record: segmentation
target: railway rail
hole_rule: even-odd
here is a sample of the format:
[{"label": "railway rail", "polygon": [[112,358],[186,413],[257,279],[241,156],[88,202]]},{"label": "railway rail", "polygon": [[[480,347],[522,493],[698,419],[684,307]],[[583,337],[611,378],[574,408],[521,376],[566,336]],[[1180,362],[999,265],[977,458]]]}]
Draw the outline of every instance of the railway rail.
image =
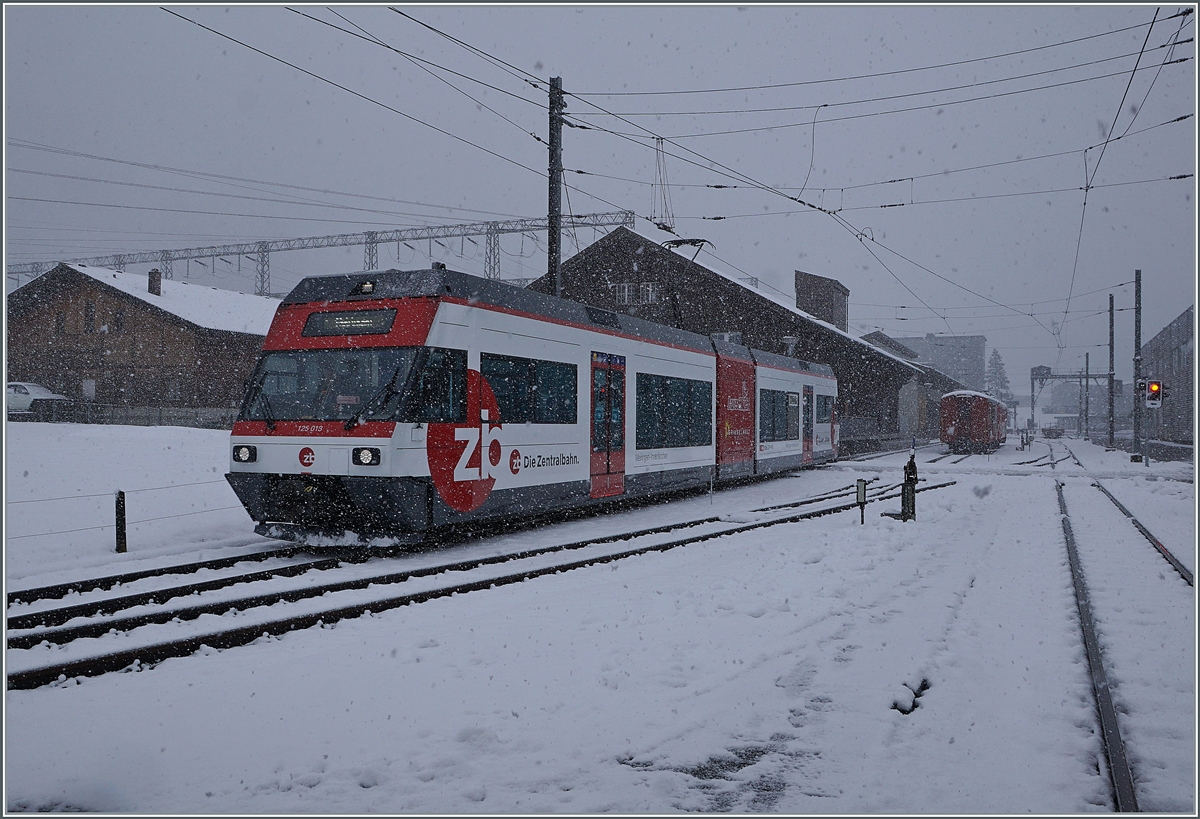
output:
[{"label": "railway rail", "polygon": [[[1092,485],[1107,497],[1145,538],[1179,574],[1189,586],[1194,586],[1194,580],[1193,575],[1163,543],[1151,533],[1147,527],[1140,521],[1105,487],[1096,479]],[[1072,450],[1064,445],[1074,462],[1083,469],[1088,469],[1080,461]]]},{"label": "railway rail", "polygon": [[[232,612],[257,622],[201,633],[193,633],[130,647],[123,638],[121,648],[51,664],[11,670],[7,679],[9,689],[32,688],[71,678],[142,667],[170,658],[186,656],[204,648],[230,648],[293,631],[448,596],[503,586],[543,576],[689,545],[740,532],[804,520],[856,508],[857,502],[840,500],[856,492],[849,486],[797,501],[758,508],[739,515],[716,516],[571,543],[429,566],[414,570],[368,575],[184,607],[166,608],[58,628],[26,629],[9,635],[9,650],[21,647],[64,650],[72,641],[150,626],[157,635],[163,629],[177,634],[185,618],[198,619],[204,614],[226,614]],[[270,619],[271,613],[262,610],[277,603],[310,601],[309,610],[292,617]],[[398,595],[383,588],[423,578],[443,578],[425,588]],[[873,502],[898,498],[898,485],[875,486],[868,499]],[[322,599],[350,592],[358,594],[351,603]],[[918,492],[945,488],[955,481],[918,487]],[[561,552],[584,551],[582,556],[562,562]],[[599,547],[622,541],[632,541],[613,551]],[[683,537],[668,537],[682,529],[701,529]],[[518,564],[498,573],[492,569],[504,564]],[[818,508],[798,512],[797,508],[819,504]],[[461,575],[452,582],[444,582],[450,574]],[[252,608],[260,617],[249,615]]]},{"label": "railway rail", "polygon": [[1083,572],[1063,491],[1063,483],[1056,480],[1055,485],[1060,512],[1064,538],[1067,549],[1076,603],[1101,730],[1101,736],[1116,807],[1120,812],[1134,812],[1138,810],[1133,776],[1122,739],[1093,618],[1091,604],[1085,577]]}]

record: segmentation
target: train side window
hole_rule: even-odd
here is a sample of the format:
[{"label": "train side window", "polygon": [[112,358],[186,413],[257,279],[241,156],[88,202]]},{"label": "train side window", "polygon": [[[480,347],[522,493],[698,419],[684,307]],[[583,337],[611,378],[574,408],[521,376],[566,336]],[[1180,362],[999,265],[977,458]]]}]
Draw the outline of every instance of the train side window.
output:
[{"label": "train side window", "polygon": [[[533,419],[535,423],[564,424],[575,424],[577,420],[578,387],[577,378],[577,367],[573,364],[545,361],[537,361],[535,366]],[[614,423],[619,419],[614,415]]]},{"label": "train side window", "polygon": [[480,371],[490,386],[496,398],[499,409],[501,423],[524,423],[532,419],[532,409],[530,400],[533,362],[528,359],[482,353]]},{"label": "train side window", "polygon": [[425,360],[413,382],[412,395],[415,405],[414,422],[461,422],[466,420],[467,355],[465,350],[438,348],[426,348]]},{"label": "train side window", "polygon": [[833,397],[826,395],[816,395],[816,423],[830,423],[832,420],[832,415]]},{"label": "train side window", "polygon": [[663,404],[664,380],[660,377],[638,372],[636,379],[636,414],[635,444],[637,449],[656,449],[664,446],[665,434],[661,424],[661,408]]},{"label": "train side window", "polygon": [[759,442],[771,442],[775,440],[774,433],[774,399],[777,394],[775,391],[762,389],[759,393]]},{"label": "train side window", "polygon": [[635,435],[636,449],[674,448],[710,445],[712,441],[712,384],[708,382],[638,373],[636,383],[636,401],[637,415]]},{"label": "train side window", "polygon": [[799,440],[799,394],[781,391],[762,389],[759,396],[759,442],[769,442]]},{"label": "train side window", "polygon": [[689,446],[706,446],[712,444],[712,383],[700,381],[691,381],[691,395],[692,401]]},{"label": "train side window", "polygon": [[577,422],[578,387],[576,366],[571,364],[483,353],[481,357],[481,373],[488,382],[497,400],[501,423],[573,424]]}]

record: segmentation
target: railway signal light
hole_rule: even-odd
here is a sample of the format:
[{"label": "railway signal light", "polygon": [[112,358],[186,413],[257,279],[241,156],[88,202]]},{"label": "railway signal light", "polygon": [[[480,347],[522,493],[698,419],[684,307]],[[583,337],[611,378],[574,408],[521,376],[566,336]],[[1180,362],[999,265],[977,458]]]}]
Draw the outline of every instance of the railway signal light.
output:
[{"label": "railway signal light", "polygon": [[1146,386],[1145,395],[1147,407],[1154,408],[1161,406],[1163,394],[1162,383],[1160,380],[1148,380]]}]

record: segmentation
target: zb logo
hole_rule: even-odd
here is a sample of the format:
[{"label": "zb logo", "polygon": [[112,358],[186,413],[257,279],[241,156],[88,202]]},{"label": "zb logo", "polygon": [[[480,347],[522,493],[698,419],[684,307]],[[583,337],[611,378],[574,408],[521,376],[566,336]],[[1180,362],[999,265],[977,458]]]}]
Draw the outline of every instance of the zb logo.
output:
[{"label": "zb logo", "polygon": [[480,507],[491,493],[496,478],[503,468],[512,468],[508,463],[502,466],[503,448],[498,436],[502,429],[498,404],[490,386],[477,370],[469,370],[467,381],[467,421],[460,423],[430,423],[427,436],[427,458],[433,483],[443,501],[458,512],[470,512]]}]

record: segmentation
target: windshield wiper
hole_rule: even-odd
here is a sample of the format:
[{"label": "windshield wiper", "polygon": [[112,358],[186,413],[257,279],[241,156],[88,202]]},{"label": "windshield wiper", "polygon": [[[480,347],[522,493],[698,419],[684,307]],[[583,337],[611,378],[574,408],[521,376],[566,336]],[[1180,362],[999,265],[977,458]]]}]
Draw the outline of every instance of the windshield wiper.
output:
[{"label": "windshield wiper", "polygon": [[381,391],[364,403],[361,408],[349,417],[346,421],[344,427],[347,431],[351,430],[360,423],[362,416],[373,406],[378,402],[380,406],[385,405],[391,397],[399,392],[395,387],[402,364],[394,370],[390,379]]},{"label": "windshield wiper", "polygon": [[263,417],[265,421],[268,432],[274,431],[276,424],[273,412],[270,406],[269,398],[265,392],[260,391],[255,401],[261,404],[263,411]]}]

